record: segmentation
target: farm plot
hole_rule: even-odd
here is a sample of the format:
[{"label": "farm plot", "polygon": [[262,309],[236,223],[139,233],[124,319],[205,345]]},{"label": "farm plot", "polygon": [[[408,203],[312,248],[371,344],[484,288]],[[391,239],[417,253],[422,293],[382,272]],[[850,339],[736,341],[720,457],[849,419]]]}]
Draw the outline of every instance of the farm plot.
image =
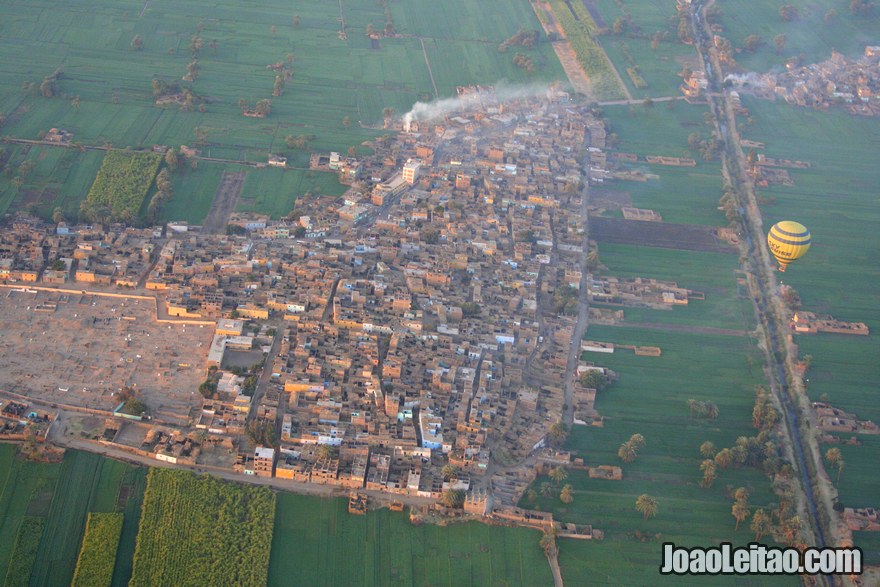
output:
[{"label": "farm plot", "polygon": [[202,585],[223,583],[253,586],[265,584],[268,569],[276,496],[268,488],[243,486],[224,482],[209,476],[197,476],[184,471],[153,469],[149,473],[139,529],[131,585]]},{"label": "farm plot", "polygon": [[[675,4],[650,0],[581,0],[588,6],[595,5],[595,9],[602,18],[604,26],[608,31],[602,40],[603,47],[634,97],[641,98],[645,97],[676,96],[680,94],[679,87],[682,80],[676,75],[682,68],[683,62],[697,58],[693,47],[681,43],[677,34],[678,18]],[[620,33],[614,33],[614,22],[620,19],[624,23]],[[636,83],[639,78],[644,82],[641,87]]]},{"label": "farm plot", "polygon": [[[99,168],[103,155],[100,151],[86,151],[40,146],[28,146],[9,144],[1,148],[7,151],[0,158],[12,172],[0,175],[0,214],[12,208],[32,210],[49,218],[56,207],[61,208],[65,217],[72,218],[78,213],[80,202],[84,200]],[[22,170],[32,166],[33,170],[23,175]],[[21,185],[17,186],[16,177],[21,177]]]},{"label": "farm plot", "polygon": [[[613,584],[625,576],[628,583],[674,584],[682,579],[678,576],[666,583],[656,573],[662,540],[688,545],[711,544],[723,541],[744,544],[755,538],[745,523],[735,532],[727,487],[748,487],[752,508],[770,507],[776,500],[767,477],[753,468],[719,468],[716,482],[708,489],[700,487],[700,445],[709,439],[717,448],[733,446],[739,436],[755,435],[750,419],[754,398],[753,386],[761,381],[760,367],[746,359],[759,357],[746,338],[670,333],[639,329],[590,326],[587,338],[624,344],[661,346],[661,357],[642,357],[622,351],[609,354],[584,353],[583,359],[618,372],[619,380],[597,397],[596,410],[605,417],[604,427],[574,426],[566,445],[590,465],[616,465],[624,467],[622,481],[591,479],[583,471],[570,471],[564,482],[573,486],[573,503],[560,502],[558,486],[544,476],[533,485],[536,495],[521,504],[553,511],[557,519],[593,525],[606,531],[606,541],[587,544],[561,540],[560,562],[565,578],[591,576],[600,584]],[[617,455],[619,446],[634,434],[642,434],[647,443],[632,463],[623,463]],[[659,513],[646,521],[633,504],[641,493],[656,497]],[[688,399],[716,404],[719,415],[713,420],[689,412]],[[796,584],[796,579],[781,579],[779,584]],[[644,543],[632,534],[637,531],[643,534]],[[545,494],[543,484],[551,485]]]},{"label": "farm plot", "polygon": [[127,587],[132,573],[132,566],[141,511],[146,484],[148,469],[141,467],[133,467],[126,465],[125,472],[120,482],[116,505],[117,511],[122,511],[124,518],[121,536],[118,548],[112,583],[113,587]]},{"label": "farm plot", "polygon": [[88,517],[82,546],[73,579],[72,586],[79,587],[109,587],[112,581],[114,568],[123,522],[123,514],[109,513],[90,513]]},{"label": "farm plot", "polygon": [[[615,150],[638,155],[642,161],[623,164],[623,168],[654,175],[646,181],[619,181],[609,185],[619,190],[626,190],[633,206],[654,210],[662,215],[665,221],[685,224],[722,225],[726,222],[722,213],[718,209],[718,201],[722,193],[722,181],[719,163],[715,161],[705,162],[689,145],[689,135],[695,134],[702,139],[709,138],[710,128],[704,120],[707,109],[673,101],[647,108],[640,106],[611,106],[603,108],[609,129],[616,139]],[[677,167],[646,163],[643,159],[649,155],[692,158],[696,160],[695,167]]]},{"label": "farm plot", "polygon": [[61,467],[61,473],[47,518],[46,528],[39,547],[38,558],[45,563],[35,567],[31,580],[32,585],[49,585],[69,584],[72,579],[79,551],[79,547],[91,501],[97,487],[104,459],[97,455],[83,452],[71,451],[65,455],[65,459]]},{"label": "farm plot", "polygon": [[725,242],[720,241],[712,229],[704,226],[612,218],[600,217],[591,217],[590,236],[597,241],[624,244],[637,244],[643,246],[667,248],[682,250],[728,253],[734,253],[735,249]]},{"label": "farm plot", "polygon": [[404,515],[385,510],[371,511],[364,516],[354,516],[347,513],[345,500],[315,498],[283,493],[279,495],[270,566],[269,585],[287,585],[293,576],[302,587],[325,585],[361,585],[368,587],[403,585],[434,585],[441,586],[474,585],[544,585],[552,583],[549,566],[538,544],[540,533],[527,529],[491,526],[475,523],[457,524],[441,527],[429,524],[414,527]]},{"label": "farm plot", "polygon": [[755,326],[754,310],[744,286],[737,283],[737,258],[733,255],[696,251],[686,251],[605,243],[599,243],[600,262],[608,269],[596,272],[598,277],[608,274],[619,277],[643,277],[677,282],[678,286],[703,293],[706,299],[693,300],[686,306],[677,306],[668,310],[628,307],[624,309],[624,324],[654,323],[681,327],[685,330],[710,332],[712,328],[728,329],[731,335],[744,335]]},{"label": "farm plot", "polygon": [[8,570],[13,563],[12,557],[19,530],[26,517],[39,517],[43,519],[47,516],[61,468],[58,464],[34,463],[16,457],[16,446],[3,443],[0,447],[0,577],[6,577]]},{"label": "farm plot", "polygon": [[37,559],[37,551],[42,533],[45,525],[45,519],[41,517],[26,517],[22,520],[15,540],[10,563],[4,583],[4,587],[26,587],[29,583],[29,578]]},{"label": "farm plot", "polygon": [[610,100],[623,99],[625,95],[616,76],[611,63],[596,39],[598,32],[596,26],[584,5],[579,2],[573,2],[561,0],[549,0],[554,16],[564,30],[566,38],[577,56],[579,62],[589,78],[596,100]]},{"label": "farm plot", "polygon": [[[875,391],[880,383],[880,368],[877,361],[877,334],[880,328],[880,309],[876,302],[876,285],[880,279],[880,244],[875,227],[880,218],[876,202],[876,187],[880,182],[880,171],[873,156],[880,125],[876,119],[854,118],[841,111],[818,112],[754,99],[745,99],[754,123],[746,127],[745,137],[766,143],[763,151],[770,157],[809,161],[811,168],[791,170],[795,186],[758,189],[765,226],[780,219],[793,218],[809,226],[814,238],[810,253],[780,279],[798,291],[804,310],[831,315],[842,320],[864,322],[872,330],[868,337],[825,334],[796,336],[800,357],[812,356],[811,366],[805,375],[808,396],[815,402],[826,396],[833,406],[880,423]],[[839,491],[839,499],[845,506],[866,507],[876,502],[877,478],[868,464],[880,458],[880,443],[860,434],[860,446],[840,446],[847,464],[838,483],[834,468],[824,465]],[[855,545],[863,547],[872,561],[880,561],[880,541],[869,533],[855,532]],[[822,454],[833,445],[822,444]]]},{"label": "farm plot", "polygon": [[[853,58],[863,53],[865,45],[876,45],[876,17],[867,16],[850,9],[850,3],[842,3],[831,0],[818,0],[807,3],[795,3],[782,0],[773,0],[756,4],[747,0],[732,0],[725,3],[719,22],[725,29],[721,34],[729,39],[735,48],[743,48],[746,36],[757,35],[765,42],[753,53],[745,51],[734,56],[739,65],[747,70],[763,72],[782,65],[787,59],[800,56],[805,64],[823,61],[831,57],[831,51],[835,50]],[[794,5],[796,10],[795,16],[786,22],[779,10],[785,5]],[[784,50],[777,52],[774,38],[780,34],[785,35]]]},{"label": "farm plot", "polygon": [[308,192],[334,196],[341,195],[348,188],[338,182],[335,174],[323,172],[296,170],[264,169],[257,172],[249,172],[242,189],[237,208],[238,211],[255,212],[267,214],[276,219],[286,217],[294,208],[296,198]]},{"label": "farm plot", "polygon": [[106,154],[94,183],[89,191],[86,203],[92,214],[98,215],[99,207],[109,208],[114,218],[131,220],[137,218],[142,204],[146,197],[162,159],[157,155],[150,153],[128,153],[117,151],[111,151]]}]

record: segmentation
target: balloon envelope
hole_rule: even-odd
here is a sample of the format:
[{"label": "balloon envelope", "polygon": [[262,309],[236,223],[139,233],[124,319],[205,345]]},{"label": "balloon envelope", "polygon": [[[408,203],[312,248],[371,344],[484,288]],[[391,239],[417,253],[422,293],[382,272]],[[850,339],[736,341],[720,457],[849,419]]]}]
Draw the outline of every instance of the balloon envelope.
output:
[{"label": "balloon envelope", "polygon": [[784,271],[789,263],[804,256],[810,247],[811,239],[810,231],[800,223],[792,221],[780,221],[771,228],[767,236],[769,249],[778,262],[780,271]]}]

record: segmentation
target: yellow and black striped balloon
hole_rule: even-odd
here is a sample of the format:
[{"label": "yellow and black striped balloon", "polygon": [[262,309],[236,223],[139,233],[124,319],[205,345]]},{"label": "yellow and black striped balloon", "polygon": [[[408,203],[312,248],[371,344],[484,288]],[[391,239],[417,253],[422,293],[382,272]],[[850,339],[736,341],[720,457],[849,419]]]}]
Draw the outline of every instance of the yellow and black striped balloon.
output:
[{"label": "yellow and black striped balloon", "polygon": [[784,272],[789,263],[804,256],[810,247],[811,239],[810,231],[800,223],[786,220],[776,223],[770,230],[767,237],[769,249],[778,262],[780,271]]}]

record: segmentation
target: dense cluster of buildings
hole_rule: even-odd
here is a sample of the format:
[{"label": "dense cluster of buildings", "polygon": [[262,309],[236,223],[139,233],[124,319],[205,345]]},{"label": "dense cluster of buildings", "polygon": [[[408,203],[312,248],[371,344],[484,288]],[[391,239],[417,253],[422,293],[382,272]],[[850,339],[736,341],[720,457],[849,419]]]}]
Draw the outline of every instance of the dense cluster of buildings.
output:
[{"label": "dense cluster of buildings", "polygon": [[[376,156],[361,162],[332,155],[315,157],[312,164],[351,175],[352,187],[342,198],[308,197],[297,203],[298,215],[277,222],[255,215],[235,215],[229,222],[242,229],[214,236],[178,222],[159,229],[68,227],[19,222],[0,236],[0,280],[145,288],[157,296],[160,318],[216,322],[216,333],[206,355],[206,401],[192,425],[209,436],[244,436],[250,423],[277,426],[278,440],[271,446],[243,442],[236,468],[248,474],[433,497],[450,490],[468,491],[471,509],[488,508],[492,490],[514,503],[534,475],[491,470],[491,456],[520,460],[544,444],[548,428],[562,417],[565,366],[574,326],[570,302],[584,286],[585,209],[581,204],[582,181],[600,176],[605,137],[604,125],[586,107],[570,105],[565,94],[556,92],[507,104],[489,99],[485,88],[472,109],[434,121],[411,121],[397,140],[376,142]],[[169,435],[142,449],[168,459],[199,459],[199,444]],[[228,368],[228,353],[259,351],[267,359],[264,391],[253,395],[256,372]],[[686,303],[689,293],[670,284],[649,284],[663,303]]]},{"label": "dense cluster of buildings", "polygon": [[[880,46],[866,46],[862,58],[851,60],[834,50],[830,59],[817,64],[801,65],[796,60],[786,63],[786,71],[744,75],[731,74],[728,78],[740,91],[752,93],[760,97],[772,99],[779,97],[791,104],[824,109],[836,104],[844,105],[849,113],[870,116],[880,115]],[[700,86],[699,76],[695,76],[693,81],[687,82],[683,91],[692,93]]]}]

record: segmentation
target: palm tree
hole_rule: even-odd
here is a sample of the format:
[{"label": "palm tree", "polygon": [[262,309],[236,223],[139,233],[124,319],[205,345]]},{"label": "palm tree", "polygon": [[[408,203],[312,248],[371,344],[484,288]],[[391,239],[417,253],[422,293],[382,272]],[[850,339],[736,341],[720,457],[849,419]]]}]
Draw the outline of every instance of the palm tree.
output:
[{"label": "palm tree", "polygon": [[763,509],[758,509],[753,515],[750,527],[753,532],[755,532],[755,542],[760,541],[761,537],[770,531],[772,525],[770,518]]},{"label": "palm tree", "polygon": [[550,557],[554,555],[556,550],[556,539],[557,531],[554,525],[544,532],[539,542],[540,545],[546,556]]},{"label": "palm tree", "polygon": [[832,467],[837,467],[838,471],[837,480],[839,482],[840,473],[842,466],[843,461],[842,454],[839,448],[829,448],[826,452],[825,457],[826,459]]},{"label": "palm tree", "polygon": [[687,402],[690,412],[690,417],[693,418],[695,411],[697,403],[697,401],[693,399],[688,399]]},{"label": "palm tree", "polygon": [[705,403],[705,415],[711,420],[716,419],[719,414],[719,410],[717,406],[712,402],[710,401]]},{"label": "palm tree", "polygon": [[725,469],[729,467],[733,462],[733,456],[729,448],[724,448],[716,454],[714,458],[715,462],[721,469]]},{"label": "palm tree", "polygon": [[738,528],[741,522],[747,518],[750,514],[750,511],[747,505],[744,501],[738,501],[733,504],[731,512],[736,521],[735,531],[738,531]]},{"label": "palm tree", "polygon": [[746,502],[749,496],[749,493],[747,489],[743,487],[738,487],[733,494],[735,501],[740,502]]},{"label": "palm tree", "polygon": [[636,499],[635,506],[636,510],[643,514],[643,519],[646,520],[650,517],[656,516],[658,509],[658,504],[655,498],[646,494],[642,494]]},{"label": "palm tree", "polygon": [[568,504],[572,503],[573,499],[572,491],[572,487],[569,483],[562,487],[562,490],[560,494],[560,499],[563,503]]},{"label": "palm tree", "polygon": [[567,478],[567,472],[561,467],[557,466],[550,470],[549,476],[554,480],[554,482],[558,485]]},{"label": "palm tree", "polygon": [[703,478],[701,481],[700,485],[705,488],[710,488],[714,482],[716,475],[716,465],[713,459],[705,459],[701,464],[701,470],[703,474]]},{"label": "palm tree", "polygon": [[634,445],[637,450],[643,448],[645,444],[645,440],[642,434],[637,433],[632,435],[629,441]]},{"label": "palm tree", "polygon": [[713,458],[717,452],[715,445],[710,441],[706,441],[701,444],[699,450],[701,455],[708,459]]},{"label": "palm tree", "polygon": [[631,442],[627,441],[621,445],[618,451],[618,455],[621,460],[626,463],[632,462],[637,456],[637,450]]},{"label": "palm tree", "polygon": [[796,515],[785,521],[782,525],[782,531],[786,541],[786,543],[790,545],[794,543],[801,529],[801,519]]}]

